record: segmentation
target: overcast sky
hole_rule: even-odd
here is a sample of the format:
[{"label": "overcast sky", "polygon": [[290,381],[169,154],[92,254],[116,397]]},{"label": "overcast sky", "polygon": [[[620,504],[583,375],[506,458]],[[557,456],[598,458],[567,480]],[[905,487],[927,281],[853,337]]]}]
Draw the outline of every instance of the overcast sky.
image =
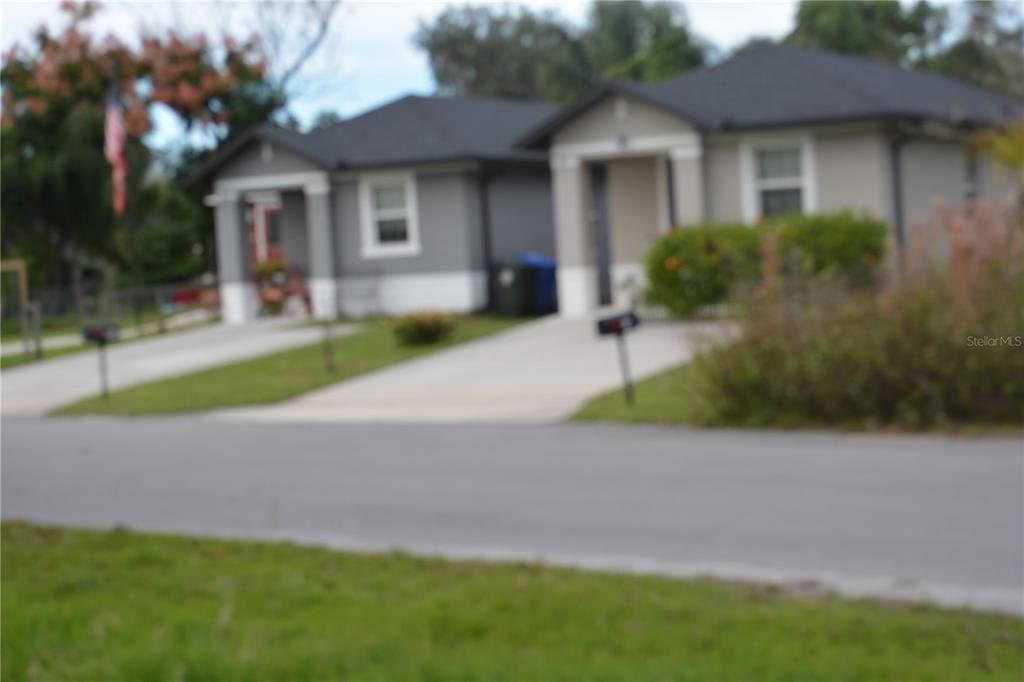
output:
[{"label": "overcast sky", "polygon": [[[451,3],[441,1],[344,0],[327,45],[308,66],[298,96],[293,99],[291,110],[306,124],[321,110],[334,110],[348,117],[410,92],[429,94],[434,87],[425,55],[413,47],[410,41],[419,21],[432,19]],[[130,42],[142,25],[154,30],[171,25],[218,35],[224,31],[224,7],[242,17],[247,9],[245,2],[192,2],[138,1],[112,1],[103,3],[103,10],[92,22],[98,34],[113,33]],[[796,0],[716,0],[685,3],[693,30],[725,50],[754,35],[782,36],[791,28]],[[56,30],[61,23],[58,1],[36,0],[31,2],[6,0],[0,7],[0,43],[5,51],[15,42],[27,43],[34,28],[44,22]],[[529,1],[518,3],[538,8],[553,8],[570,21],[581,23],[589,2],[582,0],[565,0],[561,2]],[[163,147],[182,138],[172,115],[157,115],[151,142]]]}]

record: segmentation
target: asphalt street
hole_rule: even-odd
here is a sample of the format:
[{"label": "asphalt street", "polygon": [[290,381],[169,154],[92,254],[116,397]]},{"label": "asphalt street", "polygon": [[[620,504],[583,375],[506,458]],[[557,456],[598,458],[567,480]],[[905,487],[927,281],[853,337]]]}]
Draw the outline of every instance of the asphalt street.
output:
[{"label": "asphalt street", "polygon": [[194,417],[129,420],[100,418],[48,419],[4,416],[2,427],[2,518],[96,527],[127,526],[139,529],[249,538],[286,539],[365,551],[397,548],[430,555],[537,560],[601,569],[784,582],[815,581],[843,594],[932,601],[1024,613],[1024,445],[1019,438],[977,439],[695,430],[603,425],[306,424],[234,423]]}]

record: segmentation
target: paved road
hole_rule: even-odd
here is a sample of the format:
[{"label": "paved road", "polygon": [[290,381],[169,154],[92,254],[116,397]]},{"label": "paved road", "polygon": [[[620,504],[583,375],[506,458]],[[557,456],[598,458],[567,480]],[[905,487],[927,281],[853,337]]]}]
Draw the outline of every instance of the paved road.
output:
[{"label": "paved road", "polygon": [[[321,332],[313,326],[303,326],[289,320],[266,320],[242,326],[216,325],[112,346],[108,350],[110,385],[115,389],[211,367],[312,342],[319,338]],[[0,408],[4,415],[41,415],[59,406],[99,393],[97,358],[95,353],[85,352],[4,370],[2,377],[2,402]],[[348,330],[339,327],[338,334]]]},{"label": "paved road", "polygon": [[403,548],[410,551],[456,557],[523,558],[612,569],[767,580],[817,579],[844,593],[916,598],[1022,612],[1024,445],[1015,439],[972,440],[742,432],[712,432],[600,425],[511,426],[475,425],[238,424],[191,418],[122,421],[96,418],[47,420],[3,418],[2,517],[102,527],[120,524],[147,529],[261,538],[285,538],[357,549]]},{"label": "paved road", "polygon": [[[593,320],[552,316],[473,342],[316,391],[277,405],[226,411],[219,417],[234,420],[258,421],[513,422],[551,422],[564,420],[591,397],[622,385],[615,340],[596,336]],[[688,324],[652,322],[629,334],[628,346],[633,375],[640,378],[687,361],[701,346],[729,330],[718,323]]]}]

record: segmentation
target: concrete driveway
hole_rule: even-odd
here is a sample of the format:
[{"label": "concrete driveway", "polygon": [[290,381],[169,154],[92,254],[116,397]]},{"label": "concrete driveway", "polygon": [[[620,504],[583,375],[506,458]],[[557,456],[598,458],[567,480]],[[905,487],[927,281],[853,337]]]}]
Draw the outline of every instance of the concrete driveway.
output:
[{"label": "concrete driveway", "polygon": [[107,418],[29,419],[3,418],[2,518],[109,528],[117,523],[148,530],[301,541],[359,550],[397,549],[456,558],[522,559],[593,568],[790,583],[811,591],[810,579],[847,595],[926,600],[1024,613],[1024,461],[1020,439],[950,438],[813,433],[713,431],[599,424],[520,425],[268,424],[215,422],[198,417],[120,420]]},{"label": "concrete driveway", "polygon": [[[221,411],[215,415],[219,419],[267,421],[510,422],[548,422],[564,420],[590,397],[622,385],[615,340],[596,337],[593,320],[549,317],[489,337],[306,394],[294,400],[272,406]],[[721,325],[666,323],[645,324],[628,336],[630,362],[635,377],[644,377],[688,360],[702,344],[725,332]]]},{"label": "concrete driveway", "polygon": [[[242,326],[217,325],[111,346],[108,350],[108,364],[111,389],[116,389],[203,369],[312,342],[320,337],[321,331],[314,327],[297,325],[294,321],[266,320]],[[0,379],[2,383],[2,401],[0,405],[3,415],[40,415],[60,406],[99,393],[97,354],[89,350],[76,354],[4,370]],[[336,333],[346,332],[340,327]]]}]

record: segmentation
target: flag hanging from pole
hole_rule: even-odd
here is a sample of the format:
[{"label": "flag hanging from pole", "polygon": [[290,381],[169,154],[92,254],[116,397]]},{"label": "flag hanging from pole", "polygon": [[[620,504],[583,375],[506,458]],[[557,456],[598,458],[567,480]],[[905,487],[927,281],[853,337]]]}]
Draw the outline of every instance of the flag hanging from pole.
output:
[{"label": "flag hanging from pole", "polygon": [[104,148],[105,157],[112,167],[113,201],[114,212],[117,216],[121,216],[125,213],[126,201],[126,166],[125,151],[126,133],[124,117],[116,85],[112,85],[109,92],[106,109],[104,133],[105,133]]}]

